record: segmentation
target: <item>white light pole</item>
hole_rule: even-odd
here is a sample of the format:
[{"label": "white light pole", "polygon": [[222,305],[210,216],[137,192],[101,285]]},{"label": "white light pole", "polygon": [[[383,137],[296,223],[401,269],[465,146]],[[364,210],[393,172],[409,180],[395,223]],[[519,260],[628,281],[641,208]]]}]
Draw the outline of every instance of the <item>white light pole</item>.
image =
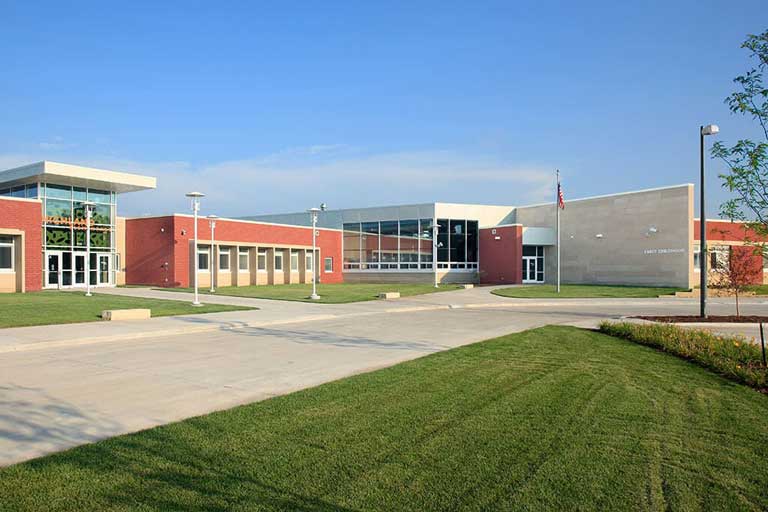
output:
[{"label": "white light pole", "polygon": [[704,126],[700,126],[700,259],[700,317],[706,318],[707,274],[707,250],[706,227],[705,204],[705,178],[704,155],[704,137],[708,135],[716,135],[719,131],[719,126],[711,124]]},{"label": "white light pole", "polygon": [[316,258],[316,229],[319,211],[320,212],[325,210],[323,203],[323,209],[315,207],[309,209],[308,212],[311,216],[312,226],[312,260],[313,264],[312,285],[312,294],[310,295],[310,299],[315,300],[319,300],[321,297],[317,294],[316,285],[317,280],[316,275],[316,266],[315,262]]},{"label": "white light pole", "polygon": [[437,266],[438,258],[438,250],[439,246],[438,243],[438,236],[440,225],[436,222],[431,225],[433,233],[433,256],[434,278],[434,287],[439,289],[438,274],[438,264]]},{"label": "white light pole", "polygon": [[91,289],[90,266],[90,244],[91,224],[93,209],[95,203],[91,201],[85,201],[80,204],[85,208],[86,220],[86,255],[85,259],[86,287],[86,297],[92,297]]},{"label": "white light pole", "polygon": [[215,293],[215,285],[214,281],[216,273],[218,270],[218,260],[214,258],[215,248],[215,233],[216,221],[219,217],[215,213],[207,216],[209,221],[209,225],[211,232],[211,259],[213,263],[215,261],[217,266],[215,267],[211,263],[210,270],[211,279],[210,288],[210,293]]},{"label": "white light pole", "polygon": [[[193,254],[194,264],[194,275],[193,279],[194,285],[194,300],[192,304],[194,306],[202,306],[199,300],[198,279],[199,267],[198,244],[198,214],[200,207],[200,198],[204,197],[204,194],[199,192],[190,192],[185,195],[191,199],[191,205],[194,216],[194,250]],[[209,268],[211,263],[209,260]]]}]

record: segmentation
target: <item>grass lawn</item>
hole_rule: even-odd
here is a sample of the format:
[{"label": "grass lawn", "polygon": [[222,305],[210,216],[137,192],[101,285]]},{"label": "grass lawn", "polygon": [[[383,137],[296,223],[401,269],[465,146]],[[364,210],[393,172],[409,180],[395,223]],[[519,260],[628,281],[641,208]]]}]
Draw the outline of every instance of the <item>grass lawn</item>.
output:
[{"label": "grass lawn", "polygon": [[768,421],[768,397],[726,380],[688,362],[650,348],[591,331],[565,327],[546,327],[467,346],[281,397],[89,445],[0,470],[0,509],[13,510],[401,510],[763,510],[768,508]]},{"label": "grass lawn", "polygon": [[748,287],[748,290],[755,293],[757,295],[764,296],[768,295],[768,284],[764,284],[762,285],[753,285]]},{"label": "grass lawn", "polygon": [[513,298],[650,298],[662,295],[671,295],[678,291],[687,291],[682,288],[660,287],[620,286],[594,285],[561,285],[561,291],[558,295],[555,285],[535,285],[529,286],[505,288],[492,291],[495,295]]},{"label": "grass lawn", "polygon": [[153,317],[217,312],[252,309],[252,308],[224,305],[206,304],[201,307],[192,307],[189,302],[170,300],[149,299],[94,293],[92,297],[85,297],[84,292],[39,291],[26,293],[0,294],[0,328],[96,321],[100,320],[102,310],[110,309],[150,308]]},{"label": "grass lawn", "polygon": [[[437,289],[431,284],[370,284],[342,283],[340,284],[317,284],[317,290],[322,299],[314,301],[309,298],[312,288],[311,284],[261,285],[257,286],[227,287],[216,288],[215,294],[242,297],[297,301],[327,303],[347,303],[372,300],[377,299],[380,292],[386,292],[399,291],[402,297],[459,289],[460,285],[441,285]],[[174,288],[169,291],[179,291],[192,292],[191,288]],[[208,293],[207,289],[201,289],[201,293]]]}]

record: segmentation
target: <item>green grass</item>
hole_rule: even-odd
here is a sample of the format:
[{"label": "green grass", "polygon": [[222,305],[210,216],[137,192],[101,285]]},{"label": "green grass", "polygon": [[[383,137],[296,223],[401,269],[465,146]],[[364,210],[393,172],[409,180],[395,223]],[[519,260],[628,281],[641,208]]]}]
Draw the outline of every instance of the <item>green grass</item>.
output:
[{"label": "green grass", "polygon": [[671,295],[679,291],[687,291],[683,288],[626,286],[590,285],[561,285],[561,291],[558,295],[555,285],[536,285],[529,286],[505,288],[492,291],[493,294],[505,297],[516,298],[649,298],[661,295]]},{"label": "green grass", "polygon": [[225,305],[205,304],[200,307],[194,307],[185,301],[150,299],[94,293],[92,297],[87,297],[81,292],[40,291],[21,294],[0,294],[0,328],[96,321],[100,320],[102,311],[108,309],[150,308],[153,317],[254,309],[245,307]]},{"label": "green grass", "polygon": [[0,510],[301,510],[308,511],[397,510],[765,510],[768,506],[768,421],[768,397],[660,351],[595,332],[565,327],[547,327],[471,345],[277,398],[101,442],[0,470]]},{"label": "green grass", "polygon": [[[399,291],[402,297],[412,296],[459,289],[460,285],[441,285],[436,289],[432,284],[370,284],[343,283],[339,284],[317,284],[317,290],[322,299],[316,300],[309,299],[312,288],[311,284],[260,285],[256,286],[228,287],[216,288],[215,295],[222,295],[253,298],[282,300],[338,304],[373,300],[377,299],[380,292],[386,292]],[[179,288],[167,289],[155,288],[159,290],[192,292],[191,288]],[[201,289],[201,293],[208,293],[206,289]]]},{"label": "green grass", "polygon": [[757,295],[764,296],[768,295],[768,284],[764,284],[760,285],[752,285],[747,288],[749,292],[750,291],[753,292]]}]

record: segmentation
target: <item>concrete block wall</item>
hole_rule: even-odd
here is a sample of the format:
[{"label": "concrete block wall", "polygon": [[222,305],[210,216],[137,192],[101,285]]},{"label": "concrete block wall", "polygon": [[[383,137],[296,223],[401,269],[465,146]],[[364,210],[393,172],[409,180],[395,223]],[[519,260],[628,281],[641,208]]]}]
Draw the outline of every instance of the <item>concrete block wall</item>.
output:
[{"label": "concrete block wall", "polygon": [[[684,185],[568,201],[561,215],[561,267],[563,283],[649,285],[690,287],[690,270],[693,264],[692,248],[693,232],[693,185]],[[555,204],[516,208],[514,222],[527,226],[555,228]],[[556,278],[556,250],[553,245],[545,248],[545,280],[551,284]]]}]

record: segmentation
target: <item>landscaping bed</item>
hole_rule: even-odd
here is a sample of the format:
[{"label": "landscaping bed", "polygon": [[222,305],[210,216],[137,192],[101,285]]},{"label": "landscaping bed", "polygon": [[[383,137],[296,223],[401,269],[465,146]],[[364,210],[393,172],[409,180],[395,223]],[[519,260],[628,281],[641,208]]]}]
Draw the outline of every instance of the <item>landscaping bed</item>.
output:
[{"label": "landscaping bed", "polygon": [[761,347],[738,336],[726,336],[715,334],[705,330],[688,329],[665,323],[647,324],[605,321],[599,325],[600,332],[641,344],[653,347],[691,361],[731,380],[754,387],[762,392],[768,391],[768,369],[763,363]]},{"label": "landscaping bed", "polygon": [[544,285],[518,286],[507,288],[496,289],[491,292],[495,295],[512,298],[655,298],[662,295],[673,295],[679,291],[686,291],[682,288],[602,285],[575,285],[567,284],[562,286],[559,294],[554,285]]},{"label": "landscaping bed", "polygon": [[682,315],[680,316],[634,316],[634,318],[658,322],[671,323],[761,323],[759,322],[768,323],[768,316],[742,315],[738,316],[732,315],[710,315],[703,317],[696,315]]}]

